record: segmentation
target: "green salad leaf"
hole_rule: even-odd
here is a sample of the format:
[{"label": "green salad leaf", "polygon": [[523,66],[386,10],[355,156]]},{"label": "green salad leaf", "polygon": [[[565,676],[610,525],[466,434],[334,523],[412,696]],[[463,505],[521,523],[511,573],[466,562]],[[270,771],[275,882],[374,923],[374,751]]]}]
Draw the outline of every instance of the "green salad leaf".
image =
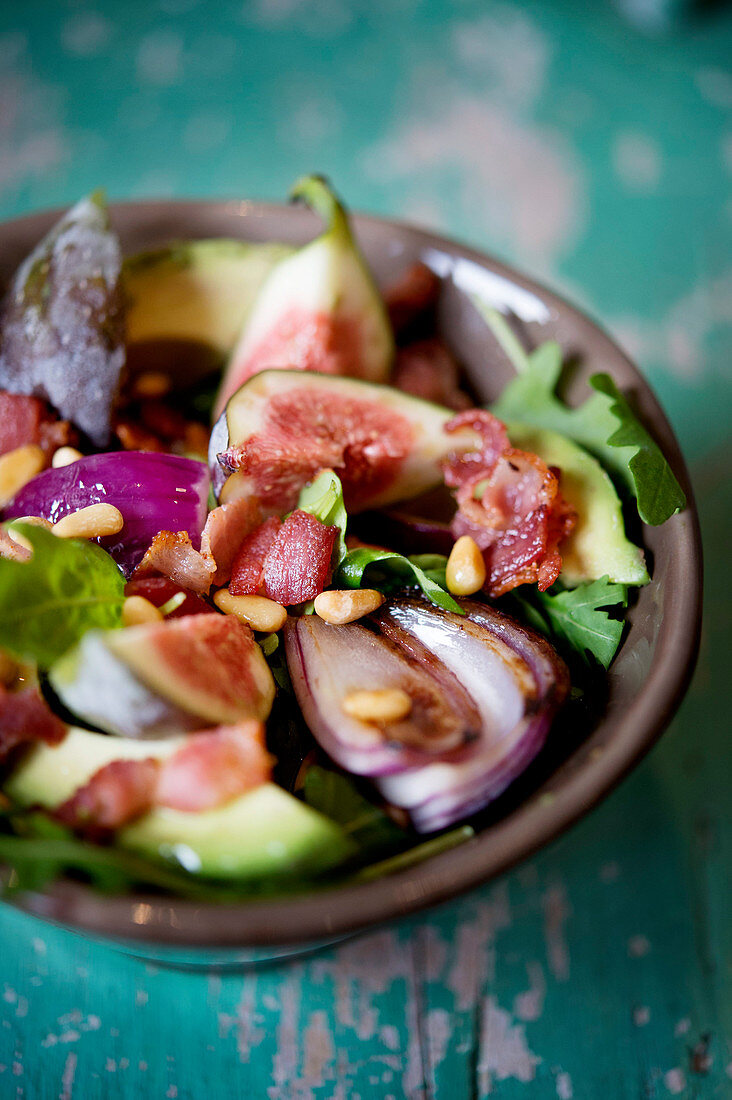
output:
[{"label": "green salad leaf", "polygon": [[491,411],[502,420],[514,420],[559,432],[585,447],[636,498],[639,515],[648,524],[659,525],[686,506],[685,495],[657,444],[635,415],[628,402],[607,373],[594,374],[588,381],[594,392],[580,407],[573,408],[565,404],[555,393],[563,368],[561,349],[555,341],[548,341],[529,354],[523,350],[502,315],[476,298],[474,301],[517,371],[517,375],[505,388]]},{"label": "green salad leaf", "polygon": [[335,554],[335,564],[340,563],[346,555],[345,535],[347,526],[347,513],[344,503],[342,485],[339,477],[333,470],[326,468],[321,471],[312,483],[302,489],[297,502],[297,508],[309,513],[326,525],[338,527],[339,531]]},{"label": "green salad leaf", "polygon": [[33,556],[27,561],[21,562],[0,558],[0,647],[20,659],[33,660],[42,668],[47,668],[92,628],[108,629],[120,626],[125,582],[124,577],[110,556],[97,545],[85,540],[59,538],[42,527],[17,521],[8,526],[10,531],[16,531],[32,544]]},{"label": "green salad leaf", "polygon": [[606,609],[625,607],[627,603],[627,586],[609,581],[609,577],[605,576],[597,580],[582,584],[573,589],[548,591],[543,593],[536,590],[527,596],[514,593],[513,598],[520,603],[526,619],[543,634],[562,641],[586,660],[589,652],[605,669],[609,667],[620,643],[624,627],[623,620],[611,617]]},{"label": "green salad leaf", "polygon": [[408,558],[396,552],[365,547],[359,547],[349,551],[341,563],[334,578],[334,583],[337,587],[350,588],[370,587],[387,594],[406,585],[418,585],[429,600],[443,609],[460,615],[464,614],[462,608],[436,579],[436,575],[442,575],[442,566],[438,572],[434,564],[438,557],[446,564],[447,559],[437,555],[427,555],[431,564],[429,570],[423,569],[419,563],[424,554]]},{"label": "green salad leaf", "polygon": [[340,825],[347,834],[357,842],[360,854],[370,858],[374,852],[406,844],[409,835],[401,828],[378,806],[362,795],[352,778],[340,772],[318,765],[311,765],[306,773],[302,794],[306,803]]}]

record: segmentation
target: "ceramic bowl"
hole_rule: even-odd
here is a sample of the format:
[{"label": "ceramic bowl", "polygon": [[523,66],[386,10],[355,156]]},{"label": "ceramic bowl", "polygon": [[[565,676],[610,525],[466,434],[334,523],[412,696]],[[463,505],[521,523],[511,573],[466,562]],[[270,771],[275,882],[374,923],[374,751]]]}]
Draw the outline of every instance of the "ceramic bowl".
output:
[{"label": "ceramic bowl", "polygon": [[[444,280],[439,307],[439,327],[468,370],[475,392],[487,401],[498,394],[511,373],[470,299],[473,294],[515,317],[529,346],[554,337],[578,365],[567,395],[571,403],[587,396],[586,377],[599,370],[608,372],[631,399],[664,452],[687,494],[688,508],[659,528],[643,527],[642,537],[652,569],[652,582],[642,590],[629,615],[630,627],[608,675],[608,694],[600,718],[586,737],[561,756],[543,755],[530,780],[475,837],[458,848],[373,882],[339,886],[304,896],[249,901],[222,907],[153,896],[104,897],[72,881],[60,882],[47,892],[16,897],[14,905],[88,936],[110,940],[134,953],[180,964],[232,963],[283,957],[442,902],[489,880],[537,850],[586,814],[638,762],[670,721],[687,687],[697,651],[700,624],[701,554],[697,517],[687,471],[675,437],[654,394],[635,366],[597,324],[553,293],[487,255],[423,230],[374,217],[355,217],[356,234],[378,280],[384,286],[418,258],[429,264]],[[179,238],[229,237],[302,243],[316,235],[320,223],[305,209],[247,202],[184,201],[120,203],[111,209],[126,254]],[[0,280],[4,281],[59,216],[56,210],[16,220],[0,227]]]}]

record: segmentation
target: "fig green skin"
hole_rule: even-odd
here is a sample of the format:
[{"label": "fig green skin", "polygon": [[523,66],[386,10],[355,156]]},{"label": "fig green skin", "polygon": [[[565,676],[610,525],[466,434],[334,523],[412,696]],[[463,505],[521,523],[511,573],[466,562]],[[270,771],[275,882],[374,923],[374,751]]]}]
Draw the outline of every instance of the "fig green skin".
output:
[{"label": "fig green skin", "polygon": [[117,236],[111,231],[104,197],[96,193],[75,205],[21,264],[0,307],[0,387],[14,394],[36,395],[49,401],[61,415],[82,430],[99,447],[109,442],[111,415],[125,362],[123,300],[120,286],[121,254]]}]

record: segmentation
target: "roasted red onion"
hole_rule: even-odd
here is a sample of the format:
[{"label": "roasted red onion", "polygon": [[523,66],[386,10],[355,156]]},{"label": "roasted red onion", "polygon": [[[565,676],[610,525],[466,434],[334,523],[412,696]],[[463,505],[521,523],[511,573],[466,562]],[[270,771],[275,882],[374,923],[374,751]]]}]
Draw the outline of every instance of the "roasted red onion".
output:
[{"label": "roasted red onion", "polygon": [[[344,626],[331,626],[315,615],[289,619],[284,631],[289,672],[304,718],[322,747],[341,766],[352,773],[369,776],[386,775],[428,760],[453,755],[479,735],[480,713],[457,679],[425,652],[421,663],[388,638],[355,623]],[[404,688],[413,700],[412,712],[404,719],[381,727],[349,717],[342,708],[342,701],[351,690],[392,688]]]},{"label": "roasted red onion", "polygon": [[206,519],[209,482],[208,472],[204,463],[178,456],[148,452],[122,451],[88,456],[66,466],[45,470],[24,486],[5,510],[4,519],[35,515],[56,522],[69,513],[92,504],[103,502],[119,507],[126,523],[120,533],[100,540],[127,576],[131,575],[157,532],[164,530],[187,532],[197,550]]},{"label": "roasted red onion", "polygon": [[[289,625],[287,652],[295,691],[308,724],[321,746],[345,769],[371,776],[387,801],[408,811],[415,828],[421,832],[435,831],[480,810],[499,795],[527,767],[543,745],[554,714],[566,696],[569,682],[564,664],[543,638],[487,605],[472,601],[461,601],[466,617],[448,613],[415,599],[397,599],[384,606],[370,621],[409,668],[416,661],[427,677],[437,677],[444,697],[444,683],[460,681],[463,707],[466,693],[480,717],[478,736],[461,747],[438,747],[423,716],[414,711],[412,736],[408,745],[388,738],[386,730],[364,724],[367,742],[358,747],[339,703],[346,691],[374,685],[362,657],[355,656],[350,638],[355,626],[334,628],[305,617]],[[411,684],[383,675],[379,686],[400,686],[411,694]],[[367,636],[366,627],[355,627]]]}]

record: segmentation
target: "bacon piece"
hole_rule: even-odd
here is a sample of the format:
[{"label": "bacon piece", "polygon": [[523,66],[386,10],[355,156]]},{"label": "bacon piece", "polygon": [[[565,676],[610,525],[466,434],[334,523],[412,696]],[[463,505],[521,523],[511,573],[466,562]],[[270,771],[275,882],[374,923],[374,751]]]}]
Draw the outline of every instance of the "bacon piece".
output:
[{"label": "bacon piece", "polygon": [[173,597],[182,591],[185,595],[185,600],[165,616],[167,620],[198,614],[210,614],[212,610],[211,605],[204,600],[201,596],[186,590],[167,577],[159,576],[151,576],[131,580],[126,584],[124,592],[125,596],[141,596],[148,600],[157,607],[161,607]]},{"label": "bacon piece", "polygon": [[4,760],[13,749],[22,744],[41,741],[51,744],[59,743],[66,736],[67,726],[55,716],[37,690],[29,689],[19,692],[9,692],[0,684],[0,763]]},{"label": "bacon piece", "polygon": [[215,563],[194,549],[187,532],[160,531],[155,535],[151,544],[133,574],[135,580],[155,574],[160,574],[171,579],[182,588],[198,594],[209,592],[216,569]]},{"label": "bacon piece", "polygon": [[134,450],[154,452],[164,452],[166,448],[162,441],[151,432],[145,429],[133,420],[117,417],[114,426],[114,430],[124,450]]},{"label": "bacon piece", "polygon": [[243,540],[232,564],[229,591],[234,595],[258,594],[262,590],[264,583],[264,560],[281,526],[279,518],[274,516],[269,518]]},{"label": "bacon piece", "polygon": [[42,424],[49,419],[48,408],[44,401],[36,397],[21,395],[0,391],[0,455],[4,454],[26,444],[39,444]]},{"label": "bacon piece", "polygon": [[74,829],[94,834],[116,829],[147,812],[154,804],[160,766],[160,762],[152,758],[135,760],[115,760],[98,769],[86,784],[80,788],[55,811],[55,817],[62,823]]},{"label": "bacon piece", "polygon": [[78,433],[67,420],[59,420],[46,403],[38,397],[15,394],[0,390],[0,455],[27,444],[37,444],[49,455],[61,446],[78,443]]},{"label": "bacon piece", "polygon": [[440,281],[437,275],[423,263],[417,261],[401,277],[385,291],[384,300],[394,332],[398,336],[421,316],[436,305],[440,287]]},{"label": "bacon piece", "polygon": [[177,750],[174,755],[163,762],[156,787],[155,800],[157,804],[182,811],[195,812],[216,807],[268,781],[271,776],[273,759],[266,750],[264,725],[255,719],[232,726],[224,726],[191,735],[184,746]]},{"label": "bacon piece", "polygon": [[252,498],[242,497],[214,508],[208,515],[201,539],[201,553],[205,558],[214,560],[216,568],[212,583],[218,585],[225,585],[230,577],[234,561],[245,537],[251,534],[261,521],[261,511],[257,502]]},{"label": "bacon piece", "polygon": [[297,509],[284,521],[264,559],[264,574],[265,590],[268,597],[286,606],[295,605],[314,598],[323,590],[330,580],[332,573],[332,554],[339,528],[326,525],[307,512]]},{"label": "bacon piece", "polygon": [[392,384],[397,388],[420,398],[458,410],[467,408],[471,403],[470,397],[459,389],[459,369],[456,361],[442,340],[436,336],[407,345],[398,350]]},{"label": "bacon piece", "polygon": [[[32,556],[32,552],[27,546],[22,544],[11,536],[6,530],[0,527],[0,558],[4,558],[12,561],[23,562],[30,560]],[[21,538],[20,534],[18,534],[17,538]]]},{"label": "bacon piece", "polygon": [[487,570],[486,591],[495,598],[521,584],[536,583],[542,592],[556,580],[561,569],[560,543],[574,527],[576,516],[562,496],[559,487],[559,471],[549,468],[537,455],[511,447],[503,424],[489,413],[481,410],[472,410],[459,414],[446,426],[449,432],[468,425],[483,438],[483,450],[450,457],[444,466],[446,483],[457,489],[458,510],[450,527],[454,536],[470,535],[482,550]]}]

